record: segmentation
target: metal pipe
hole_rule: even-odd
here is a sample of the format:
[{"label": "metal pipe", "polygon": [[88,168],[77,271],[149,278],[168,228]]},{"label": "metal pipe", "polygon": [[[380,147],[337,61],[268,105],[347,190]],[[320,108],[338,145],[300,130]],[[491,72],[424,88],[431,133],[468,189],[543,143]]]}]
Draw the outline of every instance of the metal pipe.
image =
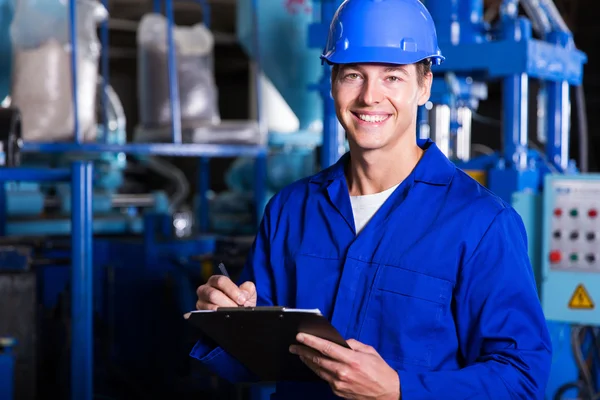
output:
[{"label": "metal pipe", "polygon": [[568,168],[569,154],[569,122],[570,106],[569,85],[567,81],[560,82],[547,82],[548,103],[546,153],[549,161],[560,171],[564,171]]},{"label": "metal pipe", "polygon": [[503,120],[504,152],[504,159],[508,165],[512,166],[520,170],[527,168],[528,156],[527,158],[528,144],[528,75],[523,73],[504,78],[503,85],[503,105],[504,111]]},{"label": "metal pipe", "polygon": [[165,0],[165,11],[167,23],[167,53],[169,89],[171,116],[172,143],[178,144],[182,144],[181,117],[180,100],[178,83],[177,64],[173,33],[174,25],[173,0]]},{"label": "metal pipe", "polygon": [[540,7],[546,14],[554,30],[570,34],[571,32],[566,23],[562,17],[555,4],[552,0],[539,0]]},{"label": "metal pipe", "polygon": [[153,207],[155,204],[155,196],[148,194],[115,194],[112,198],[112,205],[115,207]]},{"label": "metal pipe", "polygon": [[328,65],[324,65],[324,75],[321,84],[321,90],[323,101],[323,107],[324,113],[323,122],[323,138],[321,158],[321,168],[323,169],[332,165],[338,160],[339,156],[340,135],[339,122],[336,115],[334,101],[331,95],[331,84],[330,80],[331,72],[331,67]]},{"label": "metal pipe", "polygon": [[433,108],[430,112],[431,120],[433,120],[433,124],[430,128],[430,137],[436,144],[442,153],[448,157],[450,157],[450,153],[451,149],[450,144],[450,134],[451,114],[451,110],[449,106],[444,104],[433,105]]},{"label": "metal pipe", "polygon": [[458,122],[459,126],[457,130],[457,134],[454,143],[454,149],[453,153],[456,158],[464,162],[469,161],[471,153],[471,133],[472,111],[467,107],[459,107],[457,111]]},{"label": "metal pipe", "polygon": [[253,62],[254,66],[252,79],[255,87],[256,117],[259,132],[259,136],[262,138],[267,136],[267,124],[264,115],[264,109],[262,100],[263,96],[262,89],[261,76],[263,72],[260,42],[259,37],[259,22],[258,17],[259,9],[258,0],[251,0],[252,12],[252,45],[254,52]]},{"label": "metal pipe", "polygon": [[[122,208],[129,207],[153,207],[155,204],[155,199],[153,195],[149,194],[115,194],[111,196],[111,203],[112,207]],[[44,208],[55,208],[61,206],[61,201],[60,197],[54,196],[49,196],[44,198]]]},{"label": "metal pipe", "polygon": [[69,13],[70,23],[69,29],[71,44],[71,70],[73,111],[74,125],[74,134],[76,143],[82,143],[83,141],[82,133],[80,128],[78,106],[78,78],[77,73],[78,47],[77,32],[78,34],[77,19],[77,5],[76,7],[77,0],[69,1]]},{"label": "metal pipe", "polygon": [[549,32],[551,31],[552,27],[548,17],[541,7],[539,0],[521,0],[520,2],[526,14],[532,22],[533,29],[540,35],[543,37]]},{"label": "metal pipe", "polygon": [[31,153],[101,153],[105,152],[147,155],[194,156],[205,156],[209,157],[214,156],[226,157],[247,156],[254,156],[262,153],[266,150],[259,146],[190,143],[185,145],[169,143],[129,143],[121,145],[115,144],[93,143],[88,143],[78,144],[66,142],[40,143],[42,142],[24,142],[22,148],[22,152]]},{"label": "metal pipe", "polygon": [[[108,53],[109,39],[109,18],[107,17],[102,23],[100,28],[101,42],[101,73],[102,77],[101,81],[102,89],[101,87],[102,104],[101,111],[102,109],[103,132],[104,134],[103,139],[106,144],[109,139],[109,128],[108,105],[109,100],[108,96],[109,76],[109,57]],[[103,5],[108,11],[108,0],[102,0]]]},{"label": "metal pipe", "polygon": [[[340,156],[340,125],[335,110],[335,105],[331,93],[331,74],[332,66],[325,64],[323,70],[323,74],[320,83],[320,91],[323,102],[323,140],[321,152],[320,162],[322,170],[334,164]],[[321,1],[321,23],[326,24],[332,20],[337,8],[335,1]]]},{"label": "metal pipe", "polygon": [[588,164],[589,152],[588,124],[587,117],[585,95],[583,85],[575,86],[576,97],[579,137],[579,159],[580,172],[587,173],[589,168]]},{"label": "metal pipe", "polygon": [[72,290],[71,319],[71,398],[75,400],[92,400],[93,396],[93,284],[92,243],[92,203],[93,163],[89,161],[75,161],[72,165],[72,207],[71,223],[72,261],[71,284]]}]

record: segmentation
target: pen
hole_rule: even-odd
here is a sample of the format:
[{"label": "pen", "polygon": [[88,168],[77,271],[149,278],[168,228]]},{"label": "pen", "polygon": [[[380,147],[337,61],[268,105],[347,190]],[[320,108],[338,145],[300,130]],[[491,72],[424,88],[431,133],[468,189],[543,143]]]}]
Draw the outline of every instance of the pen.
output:
[{"label": "pen", "polygon": [[221,263],[223,262],[219,263],[218,267],[222,275],[226,276],[226,277],[230,278],[230,277],[223,263]]}]

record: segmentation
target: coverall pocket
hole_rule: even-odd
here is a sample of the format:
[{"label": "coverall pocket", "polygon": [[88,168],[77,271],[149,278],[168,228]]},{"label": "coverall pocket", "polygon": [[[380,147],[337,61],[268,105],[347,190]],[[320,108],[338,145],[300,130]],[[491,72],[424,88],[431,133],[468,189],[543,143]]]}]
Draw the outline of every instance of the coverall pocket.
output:
[{"label": "coverall pocket", "polygon": [[360,336],[363,341],[369,343],[385,358],[399,363],[430,367],[432,362],[432,355],[436,348],[442,329],[442,318],[449,313],[453,286],[451,282],[417,272],[397,267],[381,265],[378,269],[367,307],[366,316],[362,327]]}]

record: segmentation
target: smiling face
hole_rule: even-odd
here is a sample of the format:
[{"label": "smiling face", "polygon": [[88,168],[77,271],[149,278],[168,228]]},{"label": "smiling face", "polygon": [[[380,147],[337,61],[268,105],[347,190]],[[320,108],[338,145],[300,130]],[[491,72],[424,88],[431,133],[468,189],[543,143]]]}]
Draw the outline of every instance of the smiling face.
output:
[{"label": "smiling face", "polygon": [[335,103],[337,116],[345,130],[351,148],[355,151],[368,151],[394,148],[409,136],[413,144],[416,136],[416,119],[418,106],[425,104],[429,100],[432,78],[432,74],[421,65],[406,65],[402,66],[383,64],[351,64],[335,66],[332,75],[332,92]]}]

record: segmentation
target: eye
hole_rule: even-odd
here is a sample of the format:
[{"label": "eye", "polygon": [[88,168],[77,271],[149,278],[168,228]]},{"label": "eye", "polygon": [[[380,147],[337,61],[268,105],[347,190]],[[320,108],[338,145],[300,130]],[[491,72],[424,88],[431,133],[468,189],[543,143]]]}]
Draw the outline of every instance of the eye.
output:
[{"label": "eye", "polygon": [[397,82],[401,81],[401,78],[400,78],[396,76],[389,76],[387,79],[391,82]]},{"label": "eye", "polygon": [[350,80],[355,80],[359,78],[360,77],[359,74],[355,73],[348,73],[350,74],[346,74],[344,78]]}]

